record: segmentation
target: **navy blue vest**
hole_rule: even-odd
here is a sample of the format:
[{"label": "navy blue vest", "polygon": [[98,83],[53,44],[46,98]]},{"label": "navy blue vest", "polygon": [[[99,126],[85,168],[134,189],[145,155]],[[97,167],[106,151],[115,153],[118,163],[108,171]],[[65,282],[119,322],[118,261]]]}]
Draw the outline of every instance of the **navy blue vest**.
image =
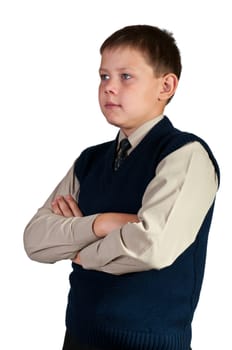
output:
[{"label": "navy blue vest", "polygon": [[[213,204],[199,231],[195,242],[182,253],[171,266],[158,270],[154,269],[146,272],[130,273],[118,276],[91,270],[86,270],[73,263],[73,271],[70,276],[71,287],[69,297],[66,318],[67,328],[71,335],[77,342],[91,344],[97,347],[110,350],[116,349],[151,350],[189,350],[191,341],[191,322],[199,297],[204,271],[208,234],[213,212]],[[75,167],[75,172],[80,184],[79,206],[85,216],[101,212],[116,212],[137,213],[141,205],[142,198],[147,185],[154,177],[157,165],[166,156],[189,142],[198,141],[205,147],[214,165],[219,178],[219,168],[213,155],[206,143],[195,135],[179,131],[173,127],[166,116],[161,122],[154,126],[146,136],[127,158],[117,172],[113,171],[113,163],[115,155],[117,140],[89,148],[83,152],[76,162]]]}]

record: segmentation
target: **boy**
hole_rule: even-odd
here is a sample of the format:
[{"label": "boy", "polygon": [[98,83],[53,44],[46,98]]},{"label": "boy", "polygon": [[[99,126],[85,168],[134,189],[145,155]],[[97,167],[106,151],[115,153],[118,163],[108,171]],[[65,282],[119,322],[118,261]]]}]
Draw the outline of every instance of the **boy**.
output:
[{"label": "boy", "polygon": [[176,130],[164,113],[165,107],[175,93],[181,72],[180,54],[172,34],[158,28],[144,25],[126,27],[112,34],[101,46],[99,101],[101,109],[108,122],[120,128],[116,140],[86,149],[76,161],[68,173],[25,229],[24,239],[26,252],[34,260],[51,263],[64,259],[73,260],[66,320],[67,329],[63,350],[80,349],[118,349],[189,350],[191,343],[191,322],[199,297],[204,271],[207,240],[219,178],[218,164],[207,144],[197,136]]}]

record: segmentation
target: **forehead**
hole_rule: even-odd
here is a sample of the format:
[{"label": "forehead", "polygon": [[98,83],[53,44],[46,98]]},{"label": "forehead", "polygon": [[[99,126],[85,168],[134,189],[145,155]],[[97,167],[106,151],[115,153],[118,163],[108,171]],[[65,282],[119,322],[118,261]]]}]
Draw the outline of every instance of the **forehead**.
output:
[{"label": "forehead", "polygon": [[103,51],[101,59],[101,69],[104,69],[116,67],[129,67],[138,68],[146,66],[152,67],[149,65],[145,55],[138,49],[129,47],[119,46],[121,47],[111,48],[107,48]]}]

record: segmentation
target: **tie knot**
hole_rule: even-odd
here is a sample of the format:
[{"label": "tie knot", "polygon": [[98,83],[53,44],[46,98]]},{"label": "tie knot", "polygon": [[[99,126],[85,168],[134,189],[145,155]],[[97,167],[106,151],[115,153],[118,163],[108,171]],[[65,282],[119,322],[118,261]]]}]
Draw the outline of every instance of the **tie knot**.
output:
[{"label": "tie knot", "polygon": [[114,170],[116,170],[120,167],[122,163],[125,159],[127,156],[127,152],[131,147],[131,145],[128,139],[126,138],[125,138],[121,140],[119,144],[119,148],[117,153],[114,166]]},{"label": "tie knot", "polygon": [[123,153],[127,151],[131,148],[131,145],[128,139],[126,138],[125,138],[121,140],[119,146],[119,151],[120,149],[122,153],[123,151]]}]

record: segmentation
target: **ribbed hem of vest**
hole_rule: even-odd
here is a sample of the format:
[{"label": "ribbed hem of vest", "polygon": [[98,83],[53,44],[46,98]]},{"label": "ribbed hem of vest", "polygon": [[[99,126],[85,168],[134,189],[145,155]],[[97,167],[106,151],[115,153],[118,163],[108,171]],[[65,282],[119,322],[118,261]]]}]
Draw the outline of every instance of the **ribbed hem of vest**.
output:
[{"label": "ribbed hem of vest", "polygon": [[68,330],[73,339],[76,338],[76,341],[81,344],[87,344],[97,348],[115,350],[148,350],[189,350],[191,343],[191,327],[182,332],[170,333],[164,331],[161,333],[145,332],[115,329],[104,327],[98,327],[94,328],[90,323],[89,327],[85,325],[85,330],[81,327],[74,335],[72,331]]}]

